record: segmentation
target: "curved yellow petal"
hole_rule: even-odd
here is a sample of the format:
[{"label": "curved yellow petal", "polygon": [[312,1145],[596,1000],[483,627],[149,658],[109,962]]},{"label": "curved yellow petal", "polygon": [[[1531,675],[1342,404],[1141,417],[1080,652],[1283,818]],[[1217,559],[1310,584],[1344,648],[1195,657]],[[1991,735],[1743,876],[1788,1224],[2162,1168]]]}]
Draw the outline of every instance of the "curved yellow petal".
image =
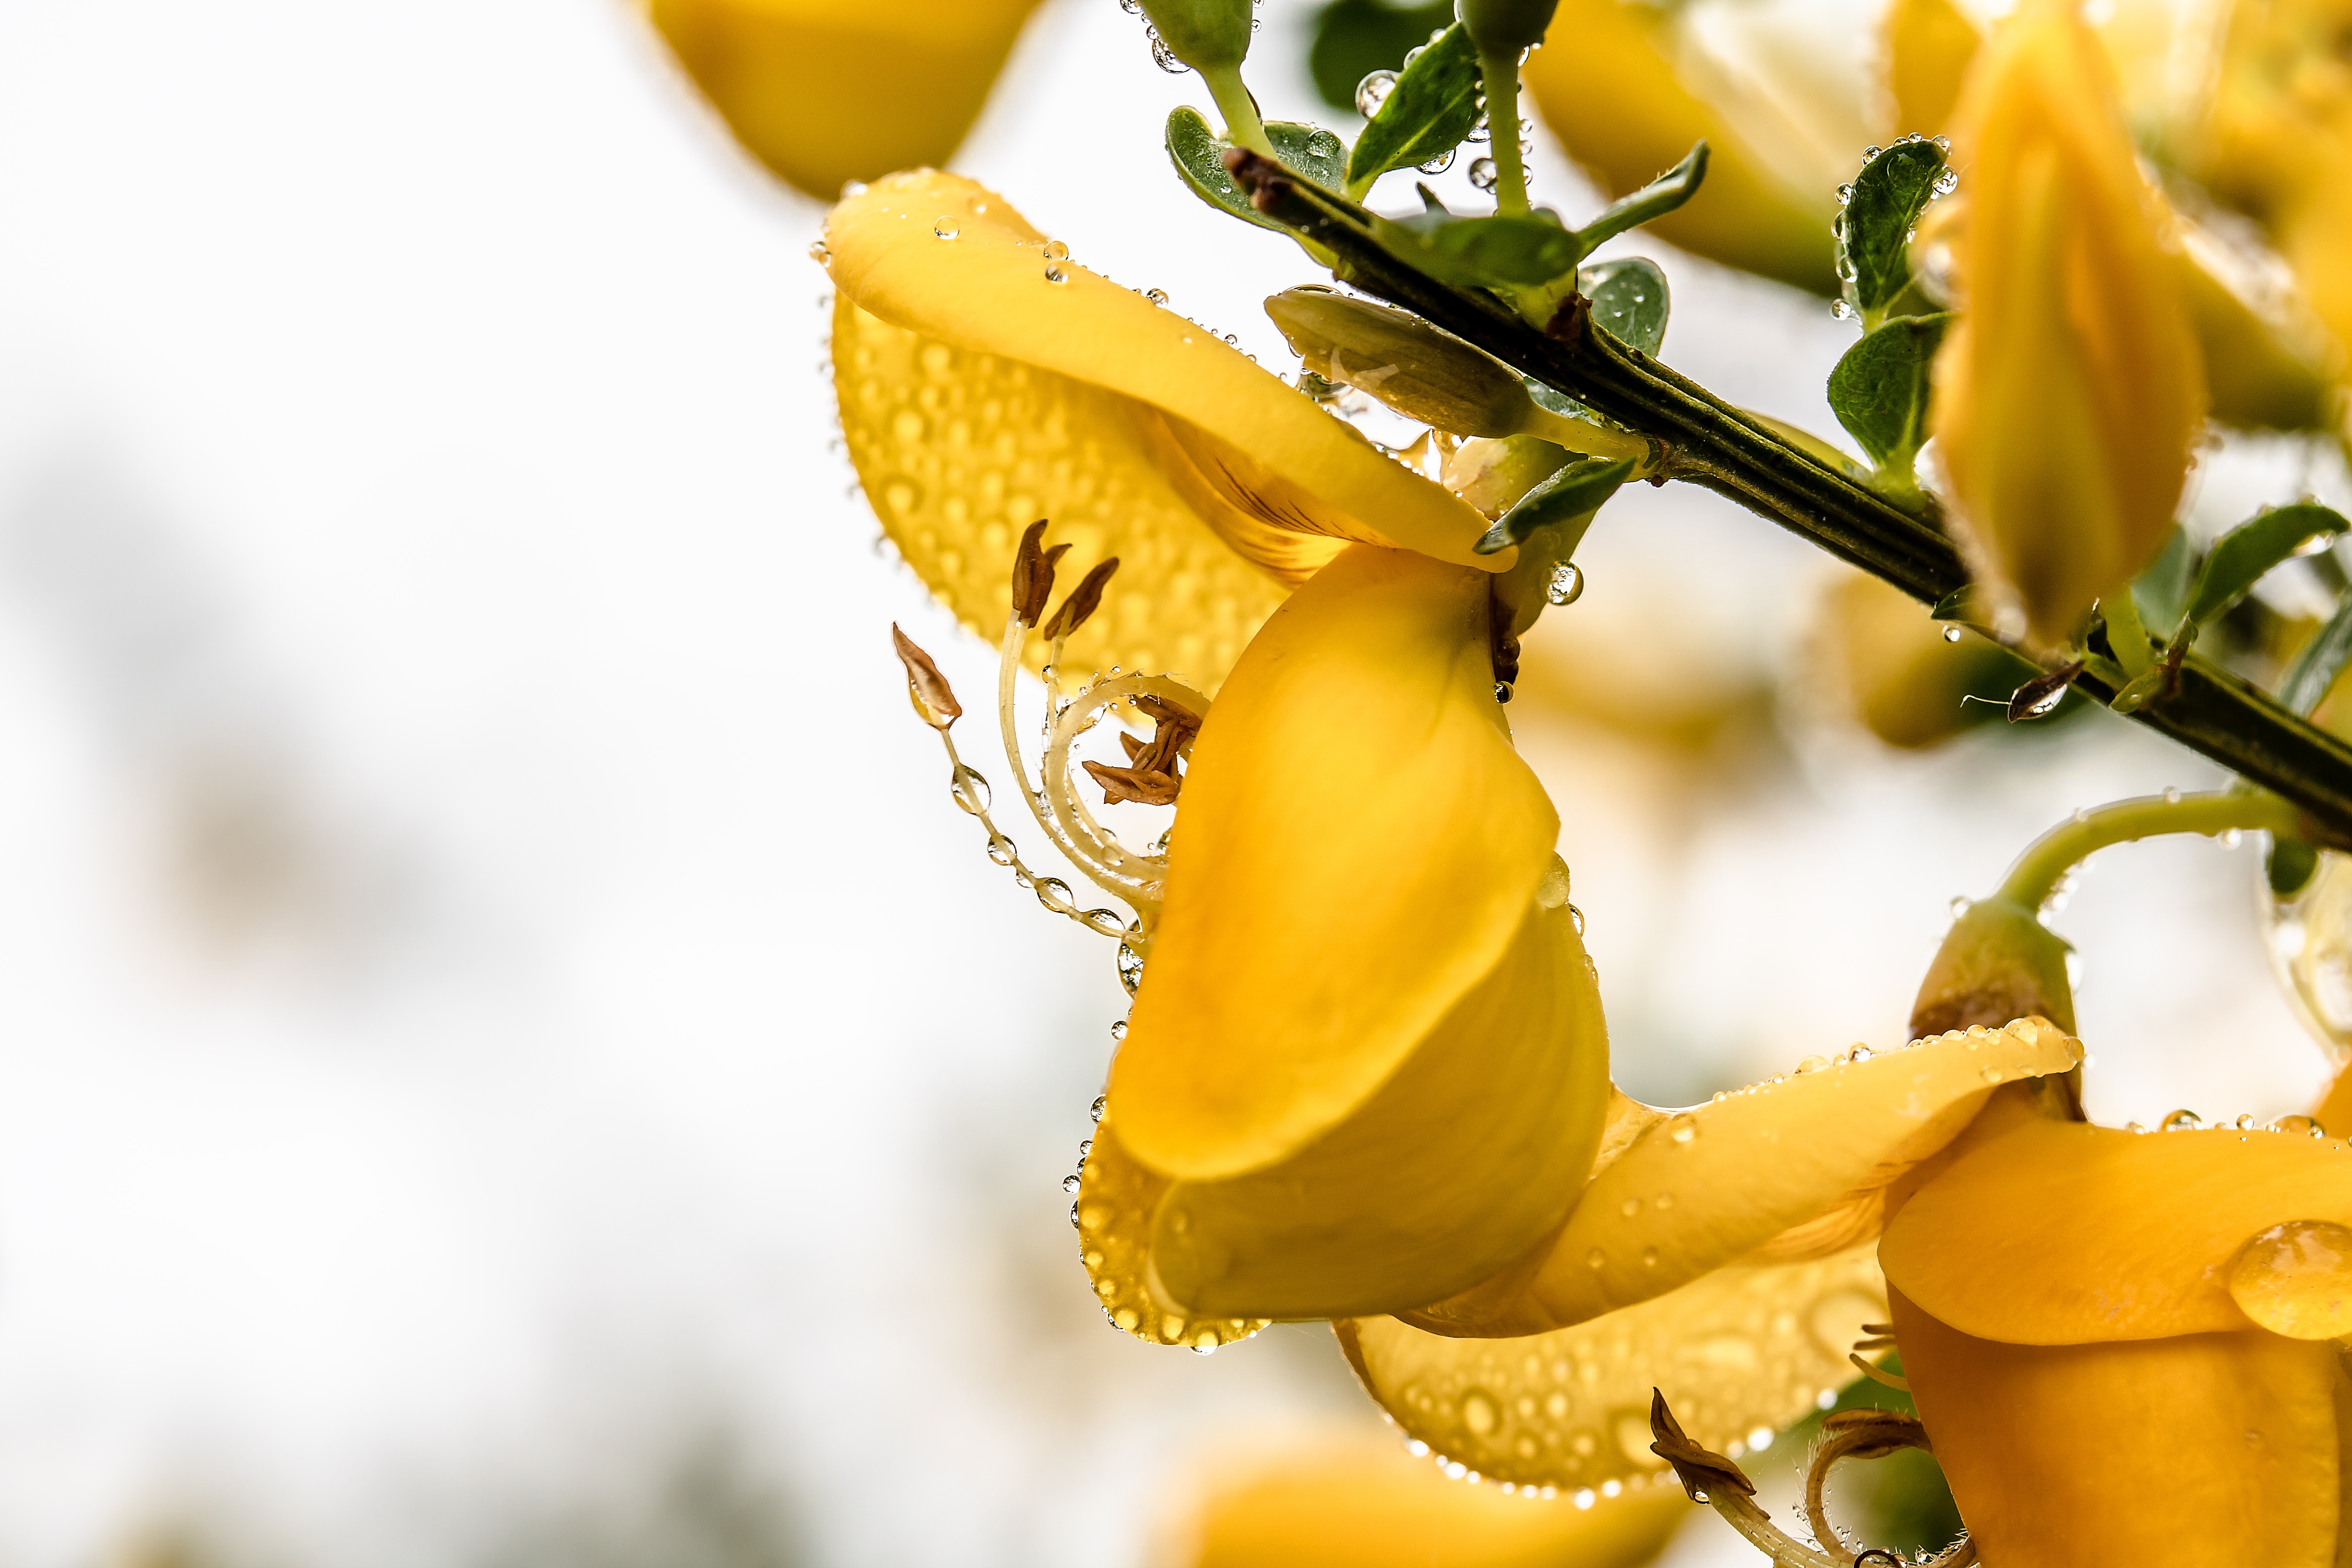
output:
[{"label": "curved yellow petal", "polygon": [[1964,1155],[1920,1188],[1889,1223],[1880,1256],[1890,1279],[1924,1310],[1960,1331],[1983,1339],[2041,1345],[2147,1339],[2248,1328],[2250,1321],[2229,1294],[2227,1268],[2238,1251],[2268,1227],[2298,1219],[2352,1223],[2352,1143],[2289,1131],[2225,1128],[2140,1134],[2078,1123],[2030,1121]]},{"label": "curved yellow petal", "polygon": [[1159,1561],[1170,1568],[1633,1568],[1654,1558],[1692,1508],[1677,1488],[1649,1488],[1581,1508],[1570,1500],[1507,1496],[1496,1488],[1448,1478],[1433,1461],[1408,1455],[1392,1434],[1347,1433],[1319,1444],[1234,1466],[1209,1482],[1198,1508],[1180,1525]]},{"label": "curved yellow petal", "polygon": [[1991,41],[1974,68],[1954,133],[1971,209],[1959,252],[1969,309],[1939,353],[1931,417],[1958,505],[1954,514],[1980,580],[2019,606],[2030,638],[2041,647],[2063,645],[2099,597],[2130,580],[2159,548],[2169,529],[2206,403],[2201,357],[2159,225],[2160,213],[2117,110],[2111,70],[2070,0],[2029,0]]},{"label": "curved yellow petal", "polygon": [[1203,479],[1262,521],[1279,530],[1394,546],[1488,573],[1508,569],[1516,554],[1475,555],[1486,521],[1442,486],[1411,470],[1214,334],[1069,260],[1046,258],[1046,240],[1002,198],[973,182],[932,169],[888,176],[835,206],[825,237],[834,283],[863,310],[939,342],[1116,393],[1160,416]]},{"label": "curved yellow petal", "polygon": [[1218,1318],[1192,1313],[1173,1305],[1151,1288],[1150,1223],[1169,1186],[1167,1179],[1139,1164],[1119,1145],[1111,1125],[1099,1125],[1083,1163],[1081,1194],[1074,1208],[1083,1262],[1099,1303],[1115,1327],[1149,1342],[1208,1350],[1248,1337],[1265,1326],[1265,1319]]},{"label": "curved yellow petal", "polygon": [[1955,1138],[2000,1084],[2067,1071],[2082,1058],[2079,1043],[2044,1021],[2028,1019],[2001,1029],[1970,1028],[1763,1082],[1643,1125],[1617,1157],[1598,1168],[1558,1236],[1534,1258],[1476,1289],[1414,1313],[1415,1321],[1444,1332],[1479,1336],[1524,1334],[1580,1322],[1663,1294],[1752,1253],[1795,1227],[1836,1213],[1827,1237],[1843,1241],[1875,1228],[1874,1194]]},{"label": "curved yellow petal", "polygon": [[[1178,672],[1210,696],[1286,591],[1282,582],[1235,552],[1210,528],[1158,452],[1169,440],[1156,414],[1129,399],[1073,380],[922,337],[859,310],[845,293],[836,303],[833,348],[840,416],[850,456],[884,530],[919,576],[980,637],[1001,637],[1010,607],[1009,571],[1021,531],[1038,516],[1050,519],[1049,542],[1073,545],[1068,565],[1079,571],[1109,555],[1123,563],[1099,609],[1066,643],[1068,668]],[[1314,566],[1339,546],[1333,542],[1280,534],[1319,553]],[[1029,643],[1033,665],[1049,657],[1043,638]]]},{"label": "curved yellow petal", "polygon": [[1035,0],[924,0],[882,6],[853,0],[645,0],[651,19],[689,75],[742,145],[779,176],[810,195],[831,201],[845,183],[914,165],[945,163],[970,129]]},{"label": "curved yellow petal", "polygon": [[1458,1003],[1503,960],[1551,858],[1559,818],[1528,765],[1514,752],[1492,688],[1488,578],[1411,553],[1356,546],[1324,569],[1273,616],[1243,657],[1197,737],[1171,844],[1166,899],[1125,1043],[1110,1072],[1109,1102],[1123,1145],[1154,1170],[1191,1181],[1215,1181],[1262,1169],[1293,1154],[1358,1111]]},{"label": "curved yellow petal", "polygon": [[1197,1310],[1290,1319],[1335,1317],[1397,1310],[1455,1293],[1490,1276],[1558,1226],[1591,1162],[1608,1095],[1606,1034],[1594,973],[1563,901],[1547,910],[1533,905],[1501,961],[1439,1022],[1360,1109],[1289,1160],[1223,1182],[1176,1182],[1161,1202],[1152,1229],[1152,1262],[1166,1297]]},{"label": "curved yellow petal", "polygon": [[1410,1435],[1487,1478],[1528,1485],[1596,1489],[1607,1483],[1673,1485],[1664,1462],[1650,1451],[1650,1391],[1660,1389],[1691,1436],[1706,1447],[1738,1455],[1759,1428],[1780,1430],[1815,1410],[1822,1395],[1853,1381],[1849,1354],[1866,1323],[1885,1321],[1885,1289],[1867,1246],[1817,1261],[1724,1268],[1657,1298],[1574,1327],[1520,1338],[1465,1340],[1433,1335],[1392,1319],[1357,1319],[1339,1324],[1342,1343],[1370,1393]]},{"label": "curved yellow petal", "polygon": [[1950,0],[1893,0],[1882,25],[1882,51],[1886,68],[1886,86],[1895,111],[1895,133],[1934,134],[1943,129],[1958,100],[1967,69],[1982,43],[1982,34],[1971,18]]},{"label": "curved yellow petal", "polygon": [[2089,1345],[2027,1346],[1976,1340],[1941,1322],[1896,1290],[1891,1305],[1906,1378],[1957,1504],[1984,1562],[2008,1568],[2069,1568],[2079,1563],[2197,1563],[2200,1568],[2326,1568],[2338,1562],[2339,1410],[2352,1396],[2333,1344],[2293,1341],[2254,1331]]},{"label": "curved yellow petal", "polygon": [[1672,12],[1624,0],[1561,0],[1546,44],[1529,56],[1522,70],[1526,85],[1543,118],[1574,158],[1612,197],[1637,189],[1682,159],[1699,138],[1708,140],[1712,154],[1703,188],[1686,205],[1645,226],[1666,240],[1704,257],[1827,296],[1837,291],[1830,225],[1835,212],[1829,189],[1801,191],[1768,166],[1715,108],[1686,86],[1673,62]]}]

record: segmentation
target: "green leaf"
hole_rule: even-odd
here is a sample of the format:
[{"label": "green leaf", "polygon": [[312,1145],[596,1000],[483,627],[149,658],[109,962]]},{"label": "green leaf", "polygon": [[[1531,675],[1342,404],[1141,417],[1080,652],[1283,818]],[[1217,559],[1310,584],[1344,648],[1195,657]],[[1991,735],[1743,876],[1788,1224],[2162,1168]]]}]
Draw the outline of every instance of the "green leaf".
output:
[{"label": "green leaf", "polygon": [[1391,255],[1442,282],[1462,286],[1534,286],[1548,282],[1572,269],[1583,253],[1577,236],[1561,226],[1556,215],[1541,208],[1534,214],[1466,217],[1450,214],[1425,185],[1419,187],[1426,210],[1402,221],[1373,216],[1373,236]]},{"label": "green leaf", "polygon": [[1906,470],[1925,438],[1932,363],[1954,314],[1892,319],[1865,335],[1845,353],[1828,378],[1828,402],[1836,417],[1879,468]]},{"label": "green leaf", "polygon": [[1906,251],[1910,233],[1927,204],[1938,194],[1937,186],[1948,165],[1945,151],[1933,141],[1916,139],[1899,142],[1871,158],[1844,194],[1846,203],[1834,226],[1846,300],[1856,312],[1871,317],[1893,301],[1910,280]]},{"label": "green leaf", "polygon": [[2280,686],[2276,697],[2282,705],[2299,716],[2309,716],[2352,658],[2352,595],[2347,595],[2325,625],[2299,652]]},{"label": "green leaf", "polygon": [[2186,532],[2177,525],[2170,530],[2164,546],[2131,585],[2130,593],[2141,624],[2147,627],[2173,628],[2179,624],[2189,595],[2194,563]]},{"label": "green leaf", "polygon": [[1307,65],[1318,94],[1333,110],[1356,114],[1356,94],[1363,77],[1378,69],[1398,70],[1408,51],[1425,43],[1455,20],[1452,0],[1433,0],[1429,4],[1398,7],[1375,0],[1333,0],[1315,14]]},{"label": "green leaf", "polygon": [[1465,29],[1457,22],[1423,50],[1406,66],[1360,135],[1346,163],[1345,184],[1350,195],[1360,195],[1381,174],[1428,162],[1456,148],[1476,124],[1480,83],[1478,58]]},{"label": "green leaf", "polygon": [[1642,258],[1624,258],[1598,263],[1579,270],[1578,289],[1590,300],[1592,321],[1620,341],[1646,354],[1655,355],[1661,349],[1669,314],[1670,300],[1665,276],[1654,263]]},{"label": "green leaf", "polygon": [[1676,210],[1696,194],[1706,175],[1710,153],[1706,141],[1698,141],[1683,161],[1648,184],[1615,202],[1578,231],[1588,253],[1609,238]]},{"label": "green leaf", "polygon": [[2307,840],[2290,836],[2281,836],[2274,838],[2266,859],[2265,871],[2273,895],[2281,900],[2292,899],[2308,884],[2317,868],[2318,850]]},{"label": "green leaf", "polygon": [[1521,542],[1538,529],[1589,517],[1619,489],[1634,469],[1632,460],[1585,458],[1570,462],[1542,481],[1507,511],[1473,548],[1477,554],[1492,554]]},{"label": "green leaf", "polygon": [[2181,625],[2183,634],[2210,622],[2243,596],[2269,571],[2317,541],[2331,541],[2352,526],[2342,515],[2323,505],[2306,502],[2269,510],[2222,536],[2207,556],[2190,590]]},{"label": "green leaf", "polygon": [[[1211,205],[1262,227],[1287,233],[1284,226],[1260,216],[1223,167],[1223,154],[1232,144],[1217,135],[1198,110],[1181,106],[1170,112],[1165,128],[1165,146],[1177,172],[1192,192]],[[1265,128],[1278,160],[1293,172],[1319,185],[1336,191],[1343,182],[1345,146],[1334,132],[1308,124],[1271,121]]]},{"label": "green leaf", "polygon": [[2127,714],[2136,711],[2165,689],[2175,678],[2176,672],[2169,665],[2158,661],[2127,681],[2108,704],[2116,713]]}]

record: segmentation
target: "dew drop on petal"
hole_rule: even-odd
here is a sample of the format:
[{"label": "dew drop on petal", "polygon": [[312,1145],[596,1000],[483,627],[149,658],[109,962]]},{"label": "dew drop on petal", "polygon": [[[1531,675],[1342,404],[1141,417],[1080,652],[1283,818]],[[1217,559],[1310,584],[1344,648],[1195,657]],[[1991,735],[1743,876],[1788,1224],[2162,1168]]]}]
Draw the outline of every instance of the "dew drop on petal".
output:
[{"label": "dew drop on petal", "polygon": [[2201,1130],[2205,1125],[2202,1118],[2195,1110],[2185,1109],[2176,1109],[2162,1119],[2159,1127],[2163,1131]]},{"label": "dew drop on petal", "polygon": [[1145,290],[1145,297],[1152,305],[1164,307],[1169,303],[1170,296],[1164,289],[1154,287]]},{"label": "dew drop on petal", "polygon": [[960,227],[951,217],[942,216],[934,222],[932,232],[936,237],[945,240],[956,239],[960,234]]},{"label": "dew drop on petal", "polygon": [[1960,641],[1963,636],[1963,629],[1957,626],[1946,626],[1942,634],[1943,640],[1948,644],[1955,644]]},{"label": "dew drop on petal", "polygon": [[2226,1284],[2234,1301],[2261,1327],[2290,1338],[2322,1341],[2352,1332],[2352,1229],[2328,1221],[2299,1220],[2271,1226],[2249,1240],[2231,1266]]}]

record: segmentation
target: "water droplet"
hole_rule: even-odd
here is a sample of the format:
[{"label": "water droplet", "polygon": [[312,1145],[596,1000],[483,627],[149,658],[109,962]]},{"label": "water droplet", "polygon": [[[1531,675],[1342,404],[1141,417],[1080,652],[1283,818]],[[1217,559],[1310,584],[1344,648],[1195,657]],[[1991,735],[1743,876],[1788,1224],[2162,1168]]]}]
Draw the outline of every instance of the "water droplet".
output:
[{"label": "water droplet", "polygon": [[866,183],[854,179],[843,183],[840,193],[842,199],[849,199],[865,194],[868,188]]},{"label": "water droplet", "polygon": [[1830,1065],[1826,1058],[1817,1055],[1810,1055],[1800,1061],[1793,1070],[1795,1075],[1802,1076],[1824,1069]]},{"label": "water droplet", "polygon": [[1606,1256],[1603,1250],[1598,1247],[1590,1249],[1586,1257],[1588,1267],[1597,1270],[1606,1266]]},{"label": "water droplet", "polygon": [[1621,1213],[1624,1217],[1632,1218],[1639,1215],[1642,1205],[1642,1201],[1637,1195],[1624,1200],[1621,1205]]},{"label": "water droplet", "polygon": [[1070,275],[1070,270],[1066,266],[1060,263],[1049,263],[1044,269],[1044,277],[1047,282],[1057,285],[1066,283]]},{"label": "water droplet", "polygon": [[1965,916],[1972,907],[1972,900],[1965,896],[1956,896],[1950,901],[1948,907],[1950,915],[1955,921]]},{"label": "water droplet", "polygon": [[2195,1111],[2186,1109],[2177,1109],[2165,1116],[2159,1124],[2160,1130],[2165,1131],[2201,1130],[2204,1126],[2203,1119]]},{"label": "water droplet", "polygon": [[811,243],[807,252],[811,259],[822,266],[828,266],[831,258],[829,247],[825,241],[820,239]]},{"label": "water droplet", "polygon": [[1850,183],[1839,184],[1835,193],[1838,203],[1842,207],[1849,204],[1853,194],[1853,185]]},{"label": "water droplet", "polygon": [[1154,63],[1169,74],[1182,74],[1191,69],[1166,44],[1156,29],[1148,29],[1149,41]]},{"label": "water droplet", "polygon": [[1140,0],[1118,0],[1121,9],[1129,15],[1139,15],[1141,10]]},{"label": "water droplet", "polygon": [[2296,1220],[2271,1226],[2250,1239],[2229,1269],[2227,1288],[2239,1307],[2260,1326],[2290,1338],[2318,1341],[2352,1333],[2352,1228],[2323,1220]]},{"label": "water droplet", "polygon": [[1452,166],[1458,153],[1458,148],[1448,148],[1442,153],[1433,158],[1416,165],[1420,173],[1434,175],[1444,174]]},{"label": "water droplet", "polygon": [[959,765],[951,776],[950,786],[956,804],[969,814],[979,816],[988,809],[991,799],[989,786],[984,777],[968,766]]},{"label": "water droplet", "polygon": [[1393,89],[1398,74],[1389,70],[1376,70],[1365,76],[1357,86],[1355,102],[1359,112],[1369,120],[1374,116]]},{"label": "water droplet", "polygon": [[1081,1176],[1076,1173],[1063,1178],[1062,1188],[1066,1193],[1075,1194],[1079,1192],[1083,1184]]},{"label": "water droplet", "polygon": [[1944,642],[1954,644],[1959,642],[1964,635],[1961,626],[1950,626],[1945,628],[1942,634]]},{"label": "water droplet", "polygon": [[1508,704],[1512,700],[1514,693],[1512,684],[1506,682],[1496,682],[1493,688],[1494,699],[1497,704]]},{"label": "water droplet", "polygon": [[1129,1022],[1125,1018],[1114,1022],[1110,1026],[1110,1036],[1115,1042],[1123,1042],[1129,1032]]},{"label": "water droplet", "polygon": [[1678,1145],[1686,1145],[1692,1142],[1697,1135],[1697,1128],[1694,1119],[1686,1115],[1671,1118],[1668,1124],[1670,1141]]},{"label": "water droplet", "polygon": [[1130,995],[1136,993],[1143,974],[1143,961],[1132,949],[1123,943],[1118,951],[1117,962],[1119,979]]},{"label": "water droplet", "polygon": [[1074,1202],[1070,1210],[1070,1222],[1074,1228],[1083,1228],[1080,1218],[1079,1205]]},{"label": "water droplet", "polygon": [[1493,189],[1499,177],[1497,165],[1493,159],[1484,156],[1472,160],[1467,169],[1467,178],[1475,188],[1484,191]]},{"label": "water droplet", "polygon": [[1012,840],[1001,835],[992,839],[987,850],[988,858],[996,865],[1008,867],[1013,864],[1017,855],[1016,847]]},{"label": "water droplet", "polygon": [[1946,135],[1938,134],[1930,139],[1933,144],[1938,151],[1948,153],[1951,144],[1949,137]]},{"label": "water droplet", "polygon": [[936,237],[946,240],[951,240],[957,238],[960,233],[960,227],[952,218],[943,216],[935,221],[932,232]]},{"label": "water droplet", "polygon": [[1083,918],[1086,924],[1098,934],[1112,938],[1118,938],[1124,935],[1128,928],[1126,920],[1116,910],[1105,907],[1087,911]]},{"label": "water droplet", "polygon": [[1145,290],[1145,298],[1155,306],[1164,307],[1169,303],[1170,296],[1164,289],[1154,287]]},{"label": "water droplet", "polygon": [[1577,935],[1580,938],[1585,933],[1586,926],[1585,918],[1579,908],[1572,903],[1568,906],[1569,918]]},{"label": "water droplet", "polygon": [[1880,156],[1883,149],[1877,145],[1874,144],[1865,147],[1863,153],[1863,160],[1866,165]]},{"label": "water droplet", "polygon": [[1957,189],[1959,180],[1958,170],[1948,166],[1938,172],[1932,184],[1932,191],[1937,196],[1948,195]]},{"label": "water droplet", "polygon": [[2223,850],[2234,850],[2242,844],[2243,837],[2242,829],[2231,827],[2220,834],[2216,839]]},{"label": "water droplet", "polygon": [[1872,1048],[1865,1045],[1858,1043],[1852,1047],[1846,1058],[1847,1062],[1859,1064],[1873,1059],[1875,1054]]},{"label": "water droplet", "polygon": [[1832,301],[1830,309],[1834,319],[1844,320],[1853,317],[1856,313],[1851,302],[1843,296]]},{"label": "water droplet", "polygon": [[1425,52],[1427,45],[1419,45],[1409,49],[1404,56],[1402,63],[1408,69],[1419,57]]},{"label": "water droplet", "polygon": [[1070,888],[1065,880],[1054,877],[1047,877],[1038,879],[1034,889],[1040,904],[1058,913],[1076,912],[1076,907],[1070,897]]},{"label": "water droplet", "polygon": [[1585,579],[1581,570],[1572,562],[1561,562],[1555,565],[1547,582],[1546,598],[1549,605],[1562,606],[1575,603],[1584,590]]},{"label": "water droplet", "polygon": [[1648,1268],[1656,1268],[1660,1261],[1660,1251],[1654,1247],[1644,1247],[1643,1255],[1643,1265]]},{"label": "water droplet", "polygon": [[2182,792],[2176,786],[2168,786],[2162,793],[2162,798],[2168,804],[2177,804],[2182,799]]},{"label": "water droplet", "polygon": [[1097,1123],[1101,1121],[1107,1110],[1107,1095],[1098,1095],[1092,1102],[1089,1112],[1090,1119]]},{"label": "water droplet", "polygon": [[1461,1407],[1463,1424],[1472,1435],[1483,1437],[1493,1432],[1501,1421],[1500,1413],[1492,1398],[1481,1391],[1472,1391],[1464,1397]]},{"label": "water droplet", "polygon": [[1057,240],[1049,240],[1043,246],[1042,254],[1045,259],[1048,261],[1066,260],[1070,254],[1066,243]]},{"label": "water droplet", "polygon": [[1988,1066],[1981,1069],[1980,1076],[1987,1084],[1997,1085],[2003,1081],[2005,1075],[2001,1068]]}]

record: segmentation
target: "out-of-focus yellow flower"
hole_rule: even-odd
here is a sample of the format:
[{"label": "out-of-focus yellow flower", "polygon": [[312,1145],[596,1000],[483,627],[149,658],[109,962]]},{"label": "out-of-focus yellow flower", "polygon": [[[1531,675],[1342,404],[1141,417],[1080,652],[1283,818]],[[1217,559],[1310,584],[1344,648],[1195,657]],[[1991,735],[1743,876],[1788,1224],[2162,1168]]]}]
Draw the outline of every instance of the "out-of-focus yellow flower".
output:
[{"label": "out-of-focus yellow flower", "polygon": [[1653,1560],[1690,1511],[1690,1503],[1672,1489],[1643,1489],[1604,1500],[1507,1496],[1498,1488],[1467,1485],[1444,1475],[1433,1462],[1406,1454],[1393,1435],[1350,1429],[1271,1453],[1234,1456],[1204,1480],[1198,1501],[1171,1529],[1155,1558],[1160,1568],[1632,1568]]},{"label": "out-of-focus yellow flower", "polygon": [[1655,178],[1704,137],[1712,148],[1707,175],[1698,195],[1647,229],[1696,254],[1827,296],[1837,290],[1830,231],[1835,185],[1851,174],[1869,130],[1859,93],[1808,79],[1829,56],[1806,47],[1802,34],[1763,27],[1717,51],[1685,24],[1686,13],[1621,0],[1562,0],[1546,39],[1523,67],[1525,83],[1540,114],[1573,157],[1612,195],[1625,195]]},{"label": "out-of-focus yellow flower", "polygon": [[652,20],[684,68],[742,145],[778,176],[809,195],[830,201],[850,180],[869,180],[890,170],[945,163],[971,128],[1035,0],[919,0],[914,4],[876,5],[849,0],[644,0]]},{"label": "out-of-focus yellow flower", "polygon": [[2021,1564],[2184,1560],[2225,1566],[2337,1562],[2347,1538],[2339,1510],[2341,1417],[2352,1395],[2335,1340],[2352,1331],[2352,1144],[2318,1137],[2300,1117],[2258,1131],[2231,1126],[2139,1134],[2013,1112],[2006,1125],[1990,1116],[1897,1210],[1881,1245],[1906,1373],[1958,1504],[1986,1562]]},{"label": "out-of-focus yellow flower", "polygon": [[2021,614],[2027,637],[2044,647],[2065,643],[2099,597],[2122,586],[2160,549],[2180,492],[2205,404],[2201,361],[2148,189],[2116,108],[2112,72],[2068,0],[2031,0],[1992,40],[1975,68],[1956,131],[1971,203],[1959,259],[1968,309],[1939,355],[1932,423],[1979,578]]},{"label": "out-of-focus yellow flower", "polygon": [[1982,34],[1971,18],[1949,0],[1892,0],[1882,24],[1881,49],[1885,62],[1887,86],[1899,132],[1930,135],[1944,130],[1958,102],[1967,71],[1982,42]]},{"label": "out-of-focus yellow flower", "polygon": [[1857,573],[1843,577],[1824,595],[1816,618],[1810,660],[1810,694],[1829,697],[1851,719],[1889,746],[1910,750],[1928,749],[2003,711],[2000,707],[1968,699],[2001,698],[2035,672],[2031,666],[1973,632],[1954,643],[1913,598],[1877,579]]}]

